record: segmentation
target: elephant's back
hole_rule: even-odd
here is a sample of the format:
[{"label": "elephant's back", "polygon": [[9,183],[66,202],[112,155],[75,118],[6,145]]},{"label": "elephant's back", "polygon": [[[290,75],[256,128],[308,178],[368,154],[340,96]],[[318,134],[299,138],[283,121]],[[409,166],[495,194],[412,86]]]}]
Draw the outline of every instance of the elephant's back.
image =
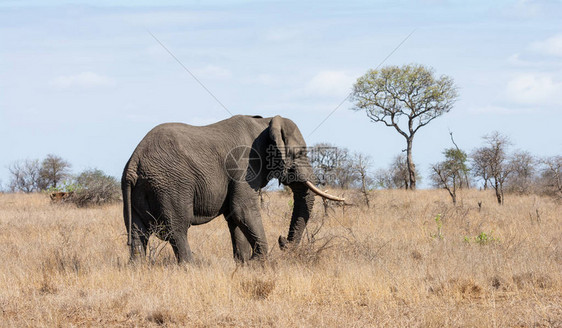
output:
[{"label": "elephant's back", "polygon": [[180,123],[166,123],[157,126],[148,133],[139,144],[135,152],[140,168],[144,167],[147,171],[154,170],[160,171],[165,170],[173,172],[180,170],[191,170],[202,164],[208,164],[213,161],[217,161],[219,153],[216,148],[222,147],[213,142],[207,137],[211,132],[203,127],[198,127]]},{"label": "elephant's back", "polygon": [[191,194],[194,198],[201,194],[207,194],[209,190],[215,190],[212,195],[207,195],[203,198],[221,198],[226,191],[228,183],[228,176],[224,166],[224,159],[228,150],[232,148],[232,137],[225,140],[218,140],[214,136],[216,132],[213,126],[198,127],[180,123],[164,123],[152,129],[138,145],[131,159],[133,169],[137,178],[143,180],[153,190],[157,193],[172,190],[183,190],[182,194]]},{"label": "elephant's back", "polygon": [[137,176],[153,180],[165,178],[167,174],[171,179],[178,178],[177,175],[189,175],[203,179],[213,176],[213,181],[226,179],[227,175],[224,165],[224,161],[229,151],[243,145],[251,146],[253,141],[267,125],[262,118],[238,115],[231,118],[205,126],[194,126],[182,123],[163,123],[153,128],[141,141],[135,150],[128,164],[132,171],[136,171]]},{"label": "elephant's back", "polygon": [[157,126],[151,130],[141,142],[140,147],[142,152],[162,158],[170,157],[187,159],[195,161],[201,161],[204,159],[216,159],[224,157],[229,149],[243,142],[240,137],[241,133],[225,133],[220,126],[215,125],[201,126],[196,126],[180,123],[165,123]]},{"label": "elephant's back", "polygon": [[[157,151],[168,152],[182,151],[184,156],[193,157],[200,159],[203,157],[211,157],[215,156],[222,160],[234,148],[243,145],[251,146],[256,137],[268,126],[267,120],[257,116],[249,116],[237,115],[228,119],[204,126],[197,126],[181,123],[164,123],[157,126],[150,131],[141,142],[138,146],[145,152]],[[173,154],[181,157],[182,154]]]}]

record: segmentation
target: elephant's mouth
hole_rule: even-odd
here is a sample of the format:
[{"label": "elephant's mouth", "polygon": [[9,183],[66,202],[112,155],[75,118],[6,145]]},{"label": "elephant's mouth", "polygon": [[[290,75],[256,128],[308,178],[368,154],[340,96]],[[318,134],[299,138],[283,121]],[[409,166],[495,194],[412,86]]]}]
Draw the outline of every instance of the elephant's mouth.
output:
[{"label": "elephant's mouth", "polygon": [[286,185],[290,185],[294,183],[304,183],[308,180],[309,176],[308,174],[302,172],[302,170],[297,170],[296,165],[293,165],[286,169],[277,173],[279,182],[284,184]]},{"label": "elephant's mouth", "polygon": [[293,167],[292,167],[284,173],[279,179],[280,182],[284,184],[289,185],[296,182],[303,183],[307,186],[307,188],[319,196],[333,201],[345,202],[345,198],[338,197],[330,194],[321,190],[312,183],[309,179],[310,178],[308,175],[301,173]]}]

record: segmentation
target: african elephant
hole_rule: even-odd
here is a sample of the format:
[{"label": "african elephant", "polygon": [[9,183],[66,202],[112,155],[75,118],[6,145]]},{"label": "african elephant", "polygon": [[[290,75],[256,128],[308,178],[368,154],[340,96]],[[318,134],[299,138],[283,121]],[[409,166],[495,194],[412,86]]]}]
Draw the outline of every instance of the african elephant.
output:
[{"label": "african elephant", "polygon": [[169,242],[179,263],[193,261],[187,234],[189,226],[204,224],[222,214],[226,220],[230,231],[234,258],[238,261],[265,257],[268,249],[258,203],[258,190],[275,178],[292,189],[294,200],[294,206],[287,238],[279,236],[279,242],[281,249],[299,243],[313,207],[315,193],[333,200],[343,201],[343,199],[324,193],[314,186],[312,169],[307,157],[306,144],[296,124],[290,120],[279,116],[271,118],[238,115],[207,126],[195,126],[179,123],[167,123],[156,126],[141,141],[126,164],[122,178],[125,223],[132,260],[145,255],[148,238],[152,233]]}]

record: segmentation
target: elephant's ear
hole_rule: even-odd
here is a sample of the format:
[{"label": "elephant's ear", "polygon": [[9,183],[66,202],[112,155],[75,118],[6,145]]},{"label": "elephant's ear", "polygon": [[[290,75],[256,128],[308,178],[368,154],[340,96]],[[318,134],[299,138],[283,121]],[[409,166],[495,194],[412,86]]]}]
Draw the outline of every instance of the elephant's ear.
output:
[{"label": "elephant's ear", "polygon": [[281,155],[281,159],[283,163],[285,163],[286,157],[286,148],[284,134],[283,130],[284,120],[281,116],[277,115],[271,121],[269,125],[269,132],[272,142],[279,151]]}]

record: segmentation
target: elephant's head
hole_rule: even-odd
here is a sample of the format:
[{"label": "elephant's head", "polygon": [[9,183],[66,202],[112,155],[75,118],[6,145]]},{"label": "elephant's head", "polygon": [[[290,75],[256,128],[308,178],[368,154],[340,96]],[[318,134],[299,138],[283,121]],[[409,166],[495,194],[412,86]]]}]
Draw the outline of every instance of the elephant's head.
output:
[{"label": "elephant's head", "polygon": [[269,128],[269,138],[271,142],[268,148],[267,165],[266,169],[269,174],[269,178],[278,178],[280,182],[290,187],[293,193],[294,201],[294,206],[288,235],[286,238],[282,236],[279,237],[279,244],[282,249],[286,248],[291,245],[297,245],[300,241],[307,223],[311,214],[314,202],[314,195],[317,194],[325,198],[338,201],[344,201],[344,199],[330,195],[319,190],[314,184],[316,180],[312,167],[308,159],[306,144],[302,135],[295,123],[288,119],[276,116],[270,121]]}]

